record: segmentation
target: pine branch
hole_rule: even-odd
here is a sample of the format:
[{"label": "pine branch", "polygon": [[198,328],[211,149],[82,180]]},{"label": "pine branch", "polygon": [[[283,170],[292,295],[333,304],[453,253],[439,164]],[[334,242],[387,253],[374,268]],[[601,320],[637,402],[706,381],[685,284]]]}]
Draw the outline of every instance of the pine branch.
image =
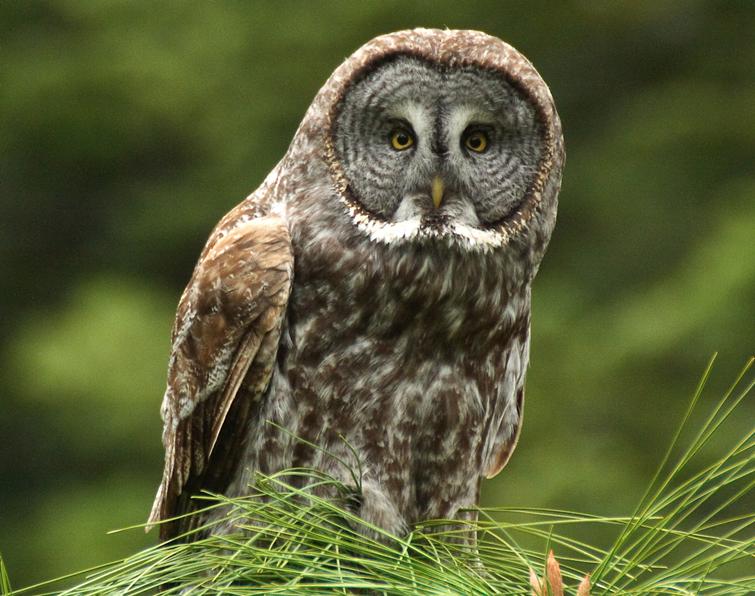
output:
[{"label": "pine branch", "polygon": [[[151,594],[162,588],[164,594],[299,594],[538,594],[692,594],[731,595],[755,593],[755,576],[737,576],[738,568],[755,562],[754,513],[741,513],[741,502],[750,495],[755,481],[755,430],[733,440],[731,448],[715,462],[698,467],[702,447],[714,437],[720,438],[723,423],[752,392],[753,382],[743,384],[751,359],[733,387],[720,399],[684,449],[680,447],[693,410],[705,401],[701,396],[707,372],[658,471],[633,516],[612,518],[552,509],[500,508],[479,510],[478,523],[438,520],[424,522],[402,539],[369,525],[337,502],[320,496],[324,487],[328,494],[347,494],[349,490],[334,479],[312,470],[290,470],[256,478],[253,494],[242,498],[200,495],[207,508],[222,508],[221,523],[232,522],[234,533],[206,536],[189,543],[177,540],[136,553],[126,559],[68,577],[13,592],[0,558],[0,593],[5,594]],[[607,550],[570,537],[574,525],[617,528],[617,538]],[[61,591],[60,582],[74,578],[77,585]],[[474,547],[468,537],[478,535]],[[289,482],[297,476],[296,487]]]}]

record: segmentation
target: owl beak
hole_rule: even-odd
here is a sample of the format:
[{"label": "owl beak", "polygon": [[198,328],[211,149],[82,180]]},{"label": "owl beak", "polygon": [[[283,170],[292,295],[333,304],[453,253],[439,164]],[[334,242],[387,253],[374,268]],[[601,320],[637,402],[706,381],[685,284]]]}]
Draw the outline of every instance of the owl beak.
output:
[{"label": "owl beak", "polygon": [[439,208],[441,204],[443,196],[444,190],[444,184],[440,176],[437,175],[433,177],[431,185],[431,190],[432,200],[435,208]]}]

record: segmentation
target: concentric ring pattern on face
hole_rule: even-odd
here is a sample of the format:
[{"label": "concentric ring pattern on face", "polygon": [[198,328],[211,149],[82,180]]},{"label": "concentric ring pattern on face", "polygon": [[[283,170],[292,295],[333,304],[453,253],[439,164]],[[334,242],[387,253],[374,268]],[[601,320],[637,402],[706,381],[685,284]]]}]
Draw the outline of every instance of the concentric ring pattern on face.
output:
[{"label": "concentric ring pattern on face", "polygon": [[[409,56],[398,56],[377,66],[346,90],[332,130],[333,145],[347,181],[350,195],[367,213],[382,221],[397,223],[414,220],[442,231],[459,224],[481,229],[489,228],[504,219],[526,199],[537,174],[544,148],[544,134],[535,105],[500,73],[472,66],[454,68]],[[436,207],[431,198],[434,179],[442,181],[444,198]]]}]

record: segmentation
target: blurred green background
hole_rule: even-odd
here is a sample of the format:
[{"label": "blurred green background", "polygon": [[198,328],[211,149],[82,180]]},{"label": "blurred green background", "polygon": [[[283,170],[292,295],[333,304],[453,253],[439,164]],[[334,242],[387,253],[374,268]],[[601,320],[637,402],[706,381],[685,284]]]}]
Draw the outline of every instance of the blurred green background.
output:
[{"label": "blurred green background", "polygon": [[[683,1],[621,2],[179,2],[53,0],[0,3],[0,547],[16,587],[122,556],[156,539],[138,530],[107,536],[106,531],[145,521],[163,467],[159,415],[174,307],[207,235],[219,217],[256,187],[283,154],[311,99],[333,69],[358,46],[379,33],[416,26],[483,29],[510,42],[529,57],[552,88],[564,125],[567,161],[557,228],[534,290],[533,341],[524,430],[518,451],[505,473],[484,487],[485,504],[568,507],[601,514],[627,514],[639,499],[712,352],[722,352],[711,385],[712,394],[728,385],[753,349],[755,198],[755,3]],[[755,412],[750,402],[731,432],[751,427]]]}]

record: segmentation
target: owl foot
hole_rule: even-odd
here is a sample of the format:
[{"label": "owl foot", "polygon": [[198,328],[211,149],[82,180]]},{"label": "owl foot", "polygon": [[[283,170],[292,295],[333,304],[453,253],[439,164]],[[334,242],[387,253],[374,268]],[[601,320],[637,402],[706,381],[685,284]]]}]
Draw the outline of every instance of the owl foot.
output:
[{"label": "owl foot", "polygon": [[[565,596],[564,587],[559,565],[554,555],[553,550],[551,550],[548,555],[545,573],[542,579],[538,578],[534,571],[530,568],[530,583],[532,590],[532,596]],[[591,585],[590,580],[590,576],[586,575],[577,588],[576,596],[590,596]]]}]

